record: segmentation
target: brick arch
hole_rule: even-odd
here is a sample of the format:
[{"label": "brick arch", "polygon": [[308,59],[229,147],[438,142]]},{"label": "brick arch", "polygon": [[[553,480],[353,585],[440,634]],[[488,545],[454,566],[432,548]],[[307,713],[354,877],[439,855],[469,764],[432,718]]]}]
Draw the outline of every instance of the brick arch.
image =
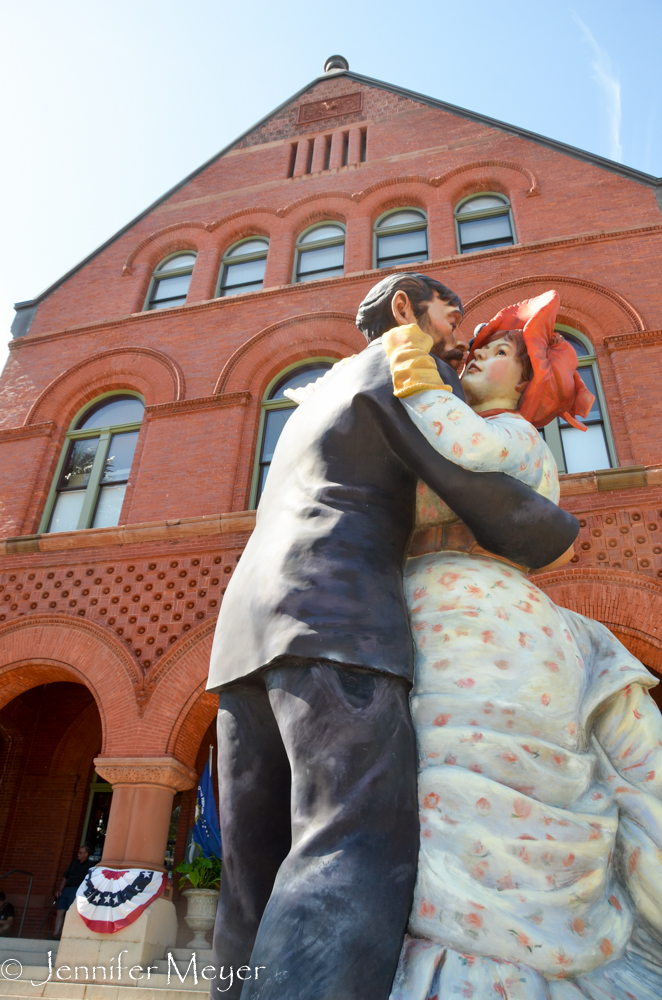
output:
[{"label": "brick arch", "polygon": [[197,751],[197,745],[191,734],[199,733],[201,739],[216,711],[217,699],[211,695],[205,695],[205,691],[215,627],[215,619],[204,623],[191,632],[160,660],[157,667],[147,675],[146,682],[149,698],[143,716],[143,725],[149,729],[156,726],[164,735],[164,743],[170,748],[181,747],[189,756],[177,758],[193,767]]},{"label": "brick arch", "polygon": [[323,312],[294,317],[264,329],[238,348],[226,363],[214,388],[214,394],[248,390],[260,399],[271,374],[264,383],[265,369],[276,373],[288,364],[306,357],[313,357],[323,352],[340,358],[359,352],[365,345],[365,339],[357,329],[352,315],[338,312]]},{"label": "brick arch", "polygon": [[588,280],[567,275],[548,274],[524,277],[494,286],[465,303],[464,331],[470,335],[476,323],[487,322],[498,311],[513,302],[532,297],[553,288],[559,292],[561,299],[560,311],[563,315],[564,321],[586,333],[594,342],[601,343],[606,335],[615,332],[638,332],[644,329],[643,319],[631,303],[618,293],[611,289]]},{"label": "brick arch", "polygon": [[414,187],[436,187],[435,180],[422,175],[405,175],[403,176],[387,178],[371,185],[360,191],[354,192],[351,196],[352,200],[358,203],[364,200],[375,193],[381,193],[392,188],[396,188],[402,185]]},{"label": "brick arch", "polygon": [[420,177],[401,177],[375,184],[360,193],[361,209],[361,214],[369,216],[371,229],[379,216],[390,209],[410,205],[421,209],[429,215],[432,204],[436,196],[429,181]]},{"label": "brick arch", "polygon": [[309,227],[316,223],[328,221],[333,222],[338,222],[346,226],[350,217],[355,213],[354,206],[341,203],[335,205],[332,199],[321,195],[318,199],[314,199],[312,204],[304,204],[294,211],[288,223],[295,241]]},{"label": "brick arch", "polygon": [[194,768],[201,741],[209,727],[216,717],[218,712],[218,696],[205,691],[206,678],[193,693],[184,706],[172,730],[167,752],[191,767]]},{"label": "brick arch", "polygon": [[106,351],[80,361],[55,378],[40,394],[30,409],[24,421],[25,426],[52,419],[56,424],[67,427],[74,416],[83,405],[102,393],[114,390],[131,389],[142,394],[147,405],[184,399],[185,391],[184,375],[178,364],[164,353],[149,348],[125,347]]},{"label": "brick arch", "polygon": [[204,234],[209,231],[209,227],[203,223],[194,221],[185,221],[168,226],[154,232],[146,237],[131,250],[122,267],[122,276],[131,276],[134,272],[134,264],[139,257],[144,265],[151,271],[162,258],[178,250],[198,250],[204,243]]},{"label": "brick arch", "polygon": [[511,184],[503,176],[504,172],[519,173],[527,183],[526,197],[533,197],[541,195],[537,178],[529,168],[512,161],[486,159],[472,162],[459,166],[443,174],[431,179],[430,183],[437,187],[441,187],[458,178],[458,182],[453,185],[453,193],[451,197],[454,202],[469,194],[477,193],[481,190],[492,190],[494,185],[506,195]]},{"label": "brick arch", "polygon": [[662,675],[662,588],[652,581],[630,573],[612,571],[606,573],[598,569],[587,568],[566,573],[550,573],[535,577],[535,583],[559,605],[599,621],[606,625],[628,649],[646,665]]},{"label": "brick arch", "polygon": [[137,663],[118,638],[106,630],[88,621],[51,615],[37,615],[11,621],[0,626],[0,708],[25,691],[45,683],[64,681],[82,684],[92,693],[100,716],[103,735],[103,752],[112,756],[117,744],[124,750],[132,743],[139,716],[136,694],[142,684],[142,674]]},{"label": "brick arch", "polygon": [[347,192],[343,191],[331,191],[327,192],[321,192],[305,196],[294,201],[285,206],[278,209],[275,213],[279,218],[282,218],[303,206],[320,201],[329,202],[337,199],[344,200],[356,200],[354,196]]}]

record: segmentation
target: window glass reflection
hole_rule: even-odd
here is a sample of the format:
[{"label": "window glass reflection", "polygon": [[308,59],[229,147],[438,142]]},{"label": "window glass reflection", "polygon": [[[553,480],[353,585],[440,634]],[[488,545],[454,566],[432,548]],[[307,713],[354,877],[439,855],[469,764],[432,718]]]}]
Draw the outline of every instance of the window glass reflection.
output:
[{"label": "window glass reflection", "polygon": [[99,442],[99,438],[91,438],[72,442],[68,458],[62,473],[59,486],[60,490],[71,489],[79,489],[87,486],[94,461]]}]

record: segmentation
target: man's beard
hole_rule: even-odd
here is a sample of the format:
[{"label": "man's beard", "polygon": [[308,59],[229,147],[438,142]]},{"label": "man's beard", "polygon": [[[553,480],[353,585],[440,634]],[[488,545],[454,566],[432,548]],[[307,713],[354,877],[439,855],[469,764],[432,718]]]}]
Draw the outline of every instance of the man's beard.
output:
[{"label": "man's beard", "polygon": [[443,349],[439,346],[435,345],[432,349],[431,353],[443,361],[447,363],[457,371],[462,368],[464,361],[466,352],[459,347],[455,347],[447,349]]}]

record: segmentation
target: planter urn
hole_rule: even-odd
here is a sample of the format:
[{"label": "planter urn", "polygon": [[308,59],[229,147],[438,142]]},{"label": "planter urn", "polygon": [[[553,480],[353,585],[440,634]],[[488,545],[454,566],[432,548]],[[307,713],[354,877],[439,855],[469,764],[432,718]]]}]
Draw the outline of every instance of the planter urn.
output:
[{"label": "planter urn", "polygon": [[185,918],[186,923],[194,933],[193,939],[185,946],[195,951],[207,950],[211,947],[205,936],[206,932],[214,926],[219,895],[219,890],[204,888],[190,888],[183,891],[183,895],[187,898],[187,912]]}]

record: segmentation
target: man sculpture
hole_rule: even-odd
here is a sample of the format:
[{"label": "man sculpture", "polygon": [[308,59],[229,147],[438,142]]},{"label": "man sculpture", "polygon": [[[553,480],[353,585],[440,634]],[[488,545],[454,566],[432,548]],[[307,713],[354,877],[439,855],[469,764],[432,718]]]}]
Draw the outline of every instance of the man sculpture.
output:
[{"label": "man sculpture", "polygon": [[[451,349],[462,310],[460,299],[442,284],[422,274],[398,273],[376,284],[358,309],[357,324],[369,342],[368,348],[333,373],[289,420],[278,443],[252,535],[225,595],[214,642],[208,689],[219,693],[218,740],[219,801],[224,863],[212,958],[226,978],[213,981],[211,995],[253,1000],[387,1000],[402,945],[414,889],[419,842],[415,741],[408,704],[414,652],[403,593],[403,567],[414,522],[416,487],[421,479],[465,522],[483,548],[534,569],[551,563],[569,548],[578,531],[575,519],[509,475],[466,471],[439,455],[416,428],[393,392],[391,370],[380,337],[395,326],[415,323],[433,339],[435,354]],[[443,382],[463,399],[459,380],[451,365],[433,358]],[[251,967],[229,986],[228,968]]]}]

